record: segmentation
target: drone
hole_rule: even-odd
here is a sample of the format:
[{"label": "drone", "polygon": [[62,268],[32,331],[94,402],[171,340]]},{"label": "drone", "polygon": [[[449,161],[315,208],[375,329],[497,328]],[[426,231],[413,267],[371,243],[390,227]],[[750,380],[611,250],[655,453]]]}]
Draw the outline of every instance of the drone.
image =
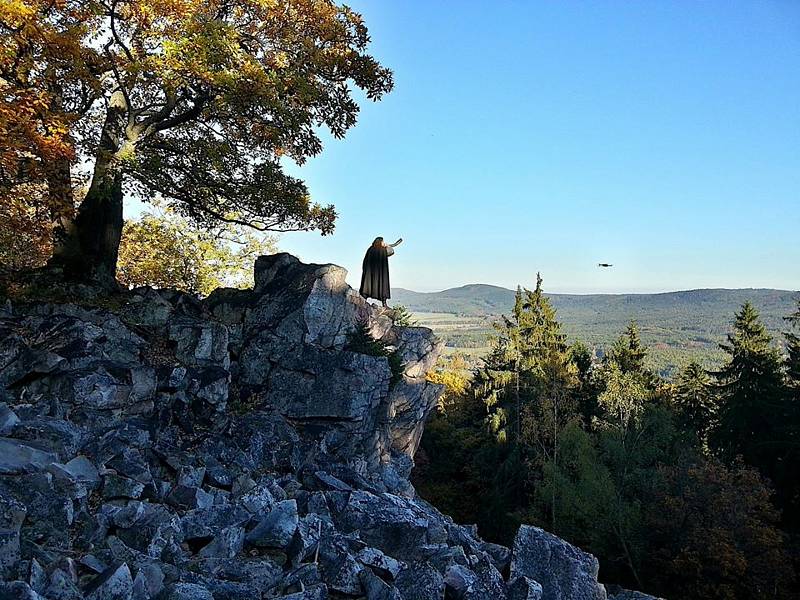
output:
[{"label": "drone", "polygon": [[611,267],[614,265],[607,263],[598,263],[598,267],[607,268]]}]

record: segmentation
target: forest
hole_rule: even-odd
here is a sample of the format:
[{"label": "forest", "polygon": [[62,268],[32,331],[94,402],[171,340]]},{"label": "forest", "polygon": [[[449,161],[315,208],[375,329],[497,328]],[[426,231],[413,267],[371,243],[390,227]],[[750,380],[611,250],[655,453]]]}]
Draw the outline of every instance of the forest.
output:
[{"label": "forest", "polygon": [[[563,330],[569,342],[580,340],[598,357],[602,357],[629,321],[636,320],[642,340],[648,348],[646,366],[666,379],[672,379],[693,360],[708,369],[720,367],[725,356],[718,345],[724,341],[732,323],[734,313],[745,301],[749,301],[758,309],[765,326],[780,345],[784,341],[781,332],[785,324],[783,317],[790,312],[800,296],[798,292],[770,289],[698,289],[694,290],[660,293],[616,294],[545,294],[559,315]],[[420,324],[431,327],[446,343],[448,353],[458,353],[474,367],[490,349],[490,339],[495,333],[492,323],[513,308],[515,294],[513,290],[487,285],[469,285],[432,293],[418,293],[400,288],[393,290],[396,299],[415,313]]]},{"label": "forest", "polygon": [[631,322],[602,359],[595,359],[582,341],[568,343],[560,321],[538,278],[535,290],[518,289],[512,312],[496,324],[496,338],[487,357],[473,371],[453,360],[430,377],[447,387],[436,415],[426,428],[414,481],[420,494],[462,522],[474,522],[485,538],[506,544],[520,522],[532,522],[599,556],[602,576],[667,598],[795,598],[800,536],[800,492],[796,475],[800,470],[800,307],[785,317],[785,351],[779,350],[752,304],[746,303],[735,313],[732,327],[720,349],[725,357],[720,368],[708,371],[693,361],[669,382],[646,368],[648,349],[642,342],[636,322]]}]

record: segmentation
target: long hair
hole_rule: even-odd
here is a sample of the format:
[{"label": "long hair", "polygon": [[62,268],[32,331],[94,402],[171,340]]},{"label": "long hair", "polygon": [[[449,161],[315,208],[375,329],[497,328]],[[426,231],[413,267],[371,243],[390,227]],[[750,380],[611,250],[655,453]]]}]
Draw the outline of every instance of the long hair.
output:
[{"label": "long hair", "polygon": [[380,236],[376,237],[372,244],[372,247],[378,248],[382,247],[384,238]]}]

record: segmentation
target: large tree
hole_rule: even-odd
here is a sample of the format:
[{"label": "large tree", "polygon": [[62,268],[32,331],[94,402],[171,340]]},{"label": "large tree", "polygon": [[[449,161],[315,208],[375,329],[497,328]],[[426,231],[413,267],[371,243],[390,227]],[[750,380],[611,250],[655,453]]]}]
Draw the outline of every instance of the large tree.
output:
[{"label": "large tree", "polygon": [[[392,74],[367,53],[369,35],[360,15],[330,0],[68,0],[56,3],[37,0],[0,3],[0,133],[4,142],[0,160],[0,192],[12,199],[14,186],[34,179],[46,185],[45,197],[54,225],[54,261],[75,273],[87,274],[100,281],[113,281],[122,227],[123,194],[127,189],[148,198],[159,194],[174,204],[178,211],[200,223],[237,222],[262,230],[320,230],[323,234],[331,232],[336,215],[333,207],[312,203],[304,182],[285,174],[280,157],[287,156],[299,163],[321,151],[320,126],[340,138],[356,122],[358,107],[352,92],[359,87],[369,99],[378,100],[392,88]],[[88,165],[91,178],[79,208],[73,173],[77,163]]]},{"label": "large tree", "polygon": [[698,442],[703,448],[707,447],[708,432],[712,428],[716,413],[717,403],[710,375],[695,361],[691,361],[680,374],[676,383],[674,394],[674,401],[683,425],[695,434]]},{"label": "large tree", "polygon": [[774,477],[778,458],[785,450],[783,442],[778,435],[782,430],[787,406],[783,383],[781,357],[753,305],[747,301],[736,315],[732,333],[728,335],[728,344],[721,344],[721,348],[729,355],[729,360],[716,375],[720,399],[717,422],[708,442],[723,460],[731,461],[740,454],[746,462],[759,468],[766,475]]}]

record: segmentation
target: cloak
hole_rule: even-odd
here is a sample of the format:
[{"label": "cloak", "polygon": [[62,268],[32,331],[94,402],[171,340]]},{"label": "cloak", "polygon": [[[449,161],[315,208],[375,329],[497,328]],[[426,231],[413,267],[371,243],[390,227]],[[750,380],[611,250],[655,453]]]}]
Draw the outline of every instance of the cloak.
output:
[{"label": "cloak", "polygon": [[381,247],[370,246],[365,255],[362,266],[362,276],[360,288],[360,292],[363,297],[370,297],[383,301],[390,298],[390,287],[388,261],[388,257],[394,253],[394,249],[391,246]]}]

